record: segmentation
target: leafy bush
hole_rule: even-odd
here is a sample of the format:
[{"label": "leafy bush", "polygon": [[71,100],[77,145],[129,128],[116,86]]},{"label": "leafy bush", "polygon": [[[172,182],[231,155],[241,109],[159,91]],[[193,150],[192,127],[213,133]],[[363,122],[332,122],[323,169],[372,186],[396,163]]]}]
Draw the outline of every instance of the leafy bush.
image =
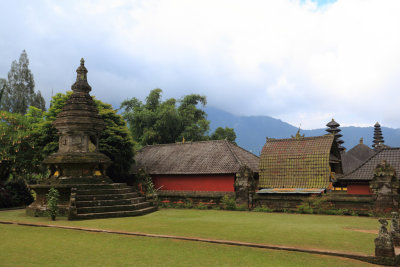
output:
[{"label": "leafy bush", "polygon": [[236,210],[241,211],[247,211],[248,209],[247,205],[243,204],[243,205],[236,206]]},{"label": "leafy bush", "polygon": [[208,209],[208,206],[205,204],[201,202],[199,202],[199,203],[196,207],[197,209],[204,210]]},{"label": "leafy bush", "polygon": [[237,208],[236,203],[234,198],[227,195],[224,195],[221,200],[222,205],[223,209],[228,210],[236,210]]},{"label": "leafy bush", "polygon": [[57,189],[52,188],[51,187],[47,195],[46,193],[47,205],[47,211],[48,216],[50,216],[53,221],[55,220],[57,215],[58,215],[58,209],[59,193]]},{"label": "leafy bush", "polygon": [[273,212],[273,209],[270,208],[266,206],[261,206],[254,208],[253,211],[258,212]]},{"label": "leafy bush", "polygon": [[185,202],[184,207],[184,208],[191,209],[194,207],[193,202],[191,199],[189,199]]},{"label": "leafy bush", "polygon": [[311,214],[315,211],[313,209],[308,202],[302,202],[304,203],[298,206],[298,211],[303,214]]},{"label": "leafy bush", "polygon": [[6,208],[13,207],[26,206],[33,202],[33,198],[30,191],[27,186],[25,181],[21,178],[10,179],[2,188],[0,185],[0,208]]}]

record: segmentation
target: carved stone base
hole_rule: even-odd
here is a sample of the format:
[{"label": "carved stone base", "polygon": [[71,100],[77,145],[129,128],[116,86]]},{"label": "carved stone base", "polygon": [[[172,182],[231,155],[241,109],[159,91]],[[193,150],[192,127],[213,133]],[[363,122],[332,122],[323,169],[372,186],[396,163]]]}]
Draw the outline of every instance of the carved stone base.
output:
[{"label": "carved stone base", "polygon": [[375,256],[378,257],[395,257],[395,253],[394,248],[382,248],[376,247],[375,250]]},{"label": "carved stone base", "polygon": [[400,233],[392,233],[392,237],[394,246],[400,246]]}]

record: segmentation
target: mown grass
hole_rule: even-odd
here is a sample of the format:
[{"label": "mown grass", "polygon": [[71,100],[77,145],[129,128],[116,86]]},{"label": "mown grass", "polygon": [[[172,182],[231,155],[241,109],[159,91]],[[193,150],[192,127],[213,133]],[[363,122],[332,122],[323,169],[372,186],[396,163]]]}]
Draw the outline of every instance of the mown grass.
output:
[{"label": "mown grass", "polygon": [[0,224],[0,234],[2,241],[0,245],[0,266],[7,266],[368,266],[368,263],[343,258],[315,255],[310,254],[232,246],[186,241],[179,241],[167,239],[150,238],[101,233],[92,233],[62,229],[5,225]]},{"label": "mown grass", "polygon": [[37,218],[26,216],[24,210],[0,212],[0,220],[34,222],[115,230],[161,234],[219,239],[302,247],[303,248],[315,248],[368,254],[372,255],[374,251],[374,239],[376,235],[368,233],[358,232],[351,229],[372,230],[378,229],[378,223],[376,219],[363,217],[291,214],[273,213],[240,212],[234,211],[195,210],[163,209],[151,214],[139,217],[103,219],[80,221],[68,221],[62,218],[54,222],[46,218]]}]

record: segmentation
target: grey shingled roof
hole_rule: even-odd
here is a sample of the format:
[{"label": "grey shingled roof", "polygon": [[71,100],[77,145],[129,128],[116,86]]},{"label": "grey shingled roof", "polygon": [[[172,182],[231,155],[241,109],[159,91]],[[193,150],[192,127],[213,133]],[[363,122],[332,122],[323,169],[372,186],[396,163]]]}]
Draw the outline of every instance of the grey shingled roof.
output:
[{"label": "grey shingled roof", "polygon": [[376,167],[382,160],[386,160],[391,166],[395,168],[396,173],[400,174],[400,148],[384,148],[376,153],[361,165],[351,172],[340,177],[338,177],[338,181],[349,180],[369,181],[373,179],[373,173]]},{"label": "grey shingled roof", "polygon": [[205,141],[155,145],[146,146],[137,152],[135,159],[135,164],[131,170],[131,173],[136,173],[138,169],[144,169],[151,174],[225,174],[238,172],[240,167],[244,165],[248,166],[253,172],[258,172],[259,158],[255,155],[244,149],[226,140],[214,140],[210,141]]},{"label": "grey shingled roof", "polygon": [[366,145],[362,143],[360,143],[348,151],[349,152],[342,153],[342,164],[343,170],[345,174],[351,172],[376,153],[377,152],[370,148]]}]

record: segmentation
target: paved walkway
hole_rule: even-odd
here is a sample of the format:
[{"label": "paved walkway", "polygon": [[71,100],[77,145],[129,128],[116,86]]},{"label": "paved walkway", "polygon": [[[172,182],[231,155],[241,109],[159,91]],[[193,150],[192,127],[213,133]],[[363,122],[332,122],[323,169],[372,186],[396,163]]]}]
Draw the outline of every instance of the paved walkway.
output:
[{"label": "paved walkway", "polygon": [[374,262],[375,257],[372,255],[353,253],[342,252],[330,250],[314,249],[310,249],[297,247],[267,244],[253,243],[236,241],[226,240],[209,239],[205,238],[191,237],[168,235],[152,234],[137,232],[131,232],[90,228],[69,226],[46,224],[34,223],[20,222],[6,221],[0,220],[0,224],[9,224],[25,226],[40,227],[48,227],[64,229],[75,230],[90,232],[95,232],[115,234],[138,236],[146,237],[159,238],[165,238],[170,239],[191,241],[200,242],[229,245],[240,246],[269,249],[292,251],[326,255],[350,258],[370,262]]}]

